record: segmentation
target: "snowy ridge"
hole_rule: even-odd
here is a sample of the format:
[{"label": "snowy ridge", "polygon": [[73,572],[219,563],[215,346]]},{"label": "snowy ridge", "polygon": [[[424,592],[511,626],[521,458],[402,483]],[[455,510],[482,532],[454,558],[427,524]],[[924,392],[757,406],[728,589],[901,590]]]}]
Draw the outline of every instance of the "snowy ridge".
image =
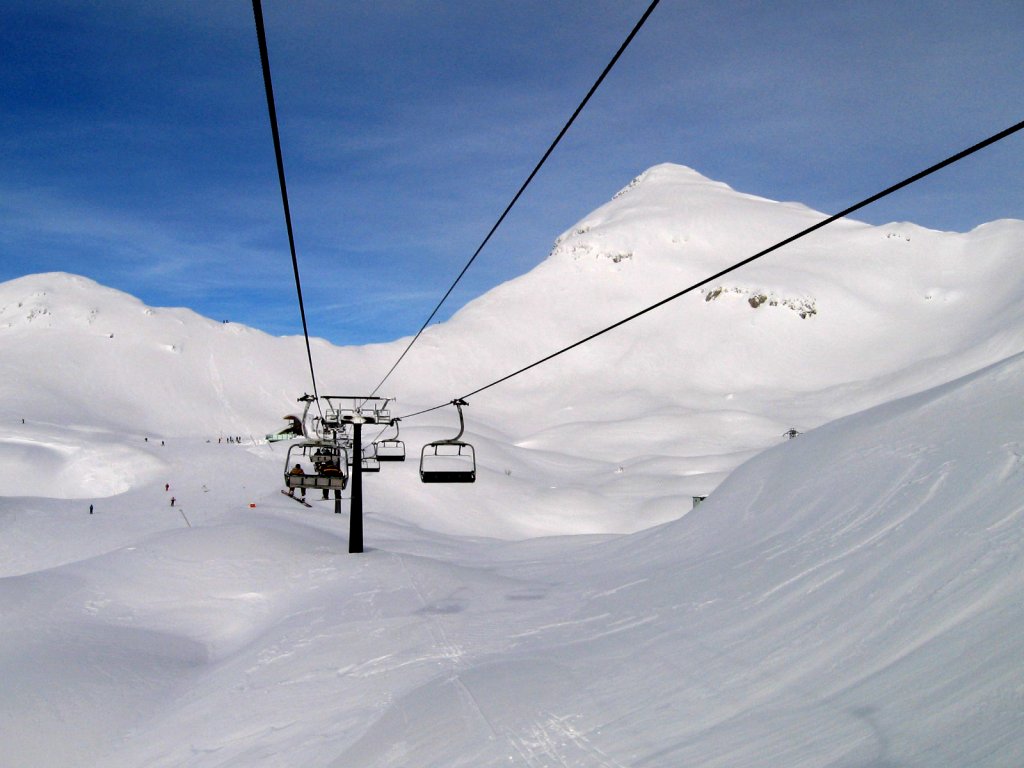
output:
[{"label": "snowy ridge", "polygon": [[[987,363],[1020,350],[1019,282],[1001,277],[1013,273],[1024,233],[1022,222],[998,222],[966,234],[932,232],[910,225],[871,226],[844,220],[726,278],[721,288],[803,302],[816,309],[815,323],[794,324],[800,313],[772,311],[737,317],[729,301],[701,307],[698,296],[685,297],[533,374],[515,395],[528,397],[551,391],[543,410],[549,414],[577,399],[565,380],[579,377],[604,398],[626,390],[649,391],[659,403],[689,404],[693,392],[705,407],[707,395],[733,395],[749,387],[808,391],[870,379],[874,396],[887,389],[888,378],[926,358],[947,357],[945,377],[977,370],[977,361],[960,366],[955,358],[973,354],[979,344],[1001,336],[1005,345]],[[474,355],[482,370],[461,391],[502,375],[579,339],[824,218],[805,207],[737,193],[686,168],[666,165],[651,169],[625,193],[588,216],[560,237],[549,259],[528,274],[496,289],[467,307],[437,334],[440,350],[464,327],[478,335]],[[486,360],[487,345],[506,350],[500,361]],[[893,325],[904,331],[893,340]],[[597,373],[612,368],[614,377]],[[752,383],[745,373],[758,372]]]},{"label": "snowy ridge", "polygon": [[[102,287],[82,277],[61,274],[33,275],[0,286],[0,335],[17,376],[4,382],[3,410],[7,416],[74,425],[108,424],[112,415],[116,426],[140,434],[149,431],[165,435],[214,434],[231,426],[242,428],[257,425],[270,405],[285,399],[261,373],[264,360],[287,360],[295,340],[276,339],[243,326],[215,322],[185,309],[151,309],[129,295]],[[236,392],[226,394],[225,383]]]},{"label": "snowy ridge", "polygon": [[[481,465],[473,487],[423,486],[413,459],[366,479],[366,554],[347,555],[347,517],[315,497],[310,510],[280,496],[283,447],[248,438],[279,427],[306,385],[302,339],[278,338],[176,309],[153,309],[83,278],[58,274],[29,276],[0,286],[0,569],[0,733],[5,765],[20,766],[650,766],[1002,766],[1024,764],[1024,634],[1022,532],[1024,477],[1024,292],[1017,263],[1024,243],[1024,222],[1002,220],[963,234],[845,222],[723,281],[719,296],[693,295],[472,401],[466,416]],[[823,214],[739,193],[679,166],[656,166],[563,235],[546,261],[427,331],[394,380],[400,411],[435,404],[539,357],[806,226]],[[339,349],[317,340],[318,377],[331,389],[354,391],[391,363],[401,344]],[[453,415],[444,411],[402,425],[409,452],[455,429]],[[788,302],[811,301],[816,313],[803,318]],[[691,495],[709,495],[691,512]]]}]

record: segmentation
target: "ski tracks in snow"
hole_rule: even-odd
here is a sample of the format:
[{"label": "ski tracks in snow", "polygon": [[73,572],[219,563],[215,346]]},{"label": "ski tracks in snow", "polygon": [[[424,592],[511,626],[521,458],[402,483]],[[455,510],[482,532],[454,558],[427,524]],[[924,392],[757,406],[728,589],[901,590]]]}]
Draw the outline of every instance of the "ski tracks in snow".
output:
[{"label": "ski tracks in snow", "polygon": [[[627,768],[623,764],[601,750],[573,723],[583,715],[560,715],[541,710],[531,715],[503,710],[490,714],[466,682],[463,674],[466,670],[466,657],[464,649],[451,639],[444,626],[445,604],[430,601],[403,557],[396,554],[404,574],[421,607],[419,612],[426,617],[428,630],[440,657],[448,665],[449,683],[454,686],[467,713],[472,713],[484,727],[494,745],[505,744],[510,750],[506,757],[514,764],[534,768]],[[606,623],[607,627],[588,637],[588,641],[616,633],[655,621],[657,616],[630,617],[608,624],[611,614],[605,614],[581,621],[563,622],[513,635],[509,639],[537,634],[545,629],[567,625],[576,626],[594,621]],[[645,581],[640,580],[612,590],[608,594]]]},{"label": "ski tracks in snow", "polygon": [[427,626],[434,645],[440,651],[440,657],[449,663],[453,671],[456,670],[463,658],[464,652],[463,648],[450,640],[438,617],[446,611],[428,602],[416,580],[412,575],[404,558],[400,554],[395,555],[410,586],[416,595],[421,608],[421,613],[427,617]]},{"label": "ski tracks in snow", "polygon": [[491,720],[484,711],[476,697],[461,678],[460,671],[465,653],[462,647],[451,641],[440,619],[444,612],[427,601],[418,583],[410,571],[404,558],[400,554],[395,554],[407,579],[410,586],[416,595],[421,607],[420,611],[427,618],[427,626],[435,646],[439,650],[441,658],[448,664],[452,682],[458,690],[461,698],[467,706],[482,721],[491,737],[496,739],[498,735]]},{"label": "ski tracks in snow", "polygon": [[619,762],[599,749],[582,733],[571,722],[579,716],[559,716],[549,713],[541,713],[541,718],[520,734],[506,732],[506,736],[516,753],[511,759],[516,759],[529,768],[628,768],[625,764]]},{"label": "ski tracks in snow", "polygon": [[574,766],[594,768],[626,768],[592,744],[586,736],[572,725],[572,717],[542,712],[526,726],[514,728],[499,724],[486,711],[480,700],[466,683],[461,674],[465,665],[465,651],[459,644],[452,641],[443,624],[444,610],[429,601],[402,556],[396,555],[403,572],[421,607],[421,613],[426,617],[428,630],[441,659],[449,666],[450,680],[467,711],[473,713],[483,725],[492,741],[507,743],[513,751],[508,758],[530,768],[570,768]]},{"label": "ski tracks in snow", "polygon": [[212,351],[209,356],[208,364],[209,380],[213,388],[217,398],[224,410],[224,418],[223,423],[234,424],[246,423],[244,421],[232,406],[231,401],[226,392],[223,378],[220,373],[215,355]]}]

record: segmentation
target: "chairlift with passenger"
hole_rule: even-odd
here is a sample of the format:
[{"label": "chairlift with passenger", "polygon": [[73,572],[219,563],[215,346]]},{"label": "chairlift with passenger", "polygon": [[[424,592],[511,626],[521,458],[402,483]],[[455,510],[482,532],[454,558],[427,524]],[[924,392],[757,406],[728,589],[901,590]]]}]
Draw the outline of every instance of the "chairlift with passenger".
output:
[{"label": "chairlift with passenger", "polygon": [[421,451],[420,472],[421,481],[425,483],[475,483],[476,468],[475,451],[471,444],[461,440],[464,430],[464,419],[462,407],[468,405],[466,401],[458,399],[451,402],[457,407],[460,421],[460,430],[454,438],[436,441],[426,444]]},{"label": "chairlift with passenger", "polygon": [[347,487],[349,459],[347,447],[334,442],[316,441],[307,441],[289,446],[284,471],[285,486],[290,490],[297,488],[328,490],[343,490]]}]

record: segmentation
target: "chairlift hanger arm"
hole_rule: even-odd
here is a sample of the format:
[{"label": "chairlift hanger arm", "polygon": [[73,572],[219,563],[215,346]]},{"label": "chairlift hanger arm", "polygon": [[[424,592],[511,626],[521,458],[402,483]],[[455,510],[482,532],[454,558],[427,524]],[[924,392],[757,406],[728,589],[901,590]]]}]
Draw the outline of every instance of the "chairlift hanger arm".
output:
[{"label": "chairlift hanger arm", "polygon": [[462,406],[468,406],[468,403],[464,399],[459,398],[452,401],[452,402],[456,407],[458,411],[460,426],[459,432],[452,440],[452,442],[456,442],[460,441],[465,429],[464,414],[463,416]]}]

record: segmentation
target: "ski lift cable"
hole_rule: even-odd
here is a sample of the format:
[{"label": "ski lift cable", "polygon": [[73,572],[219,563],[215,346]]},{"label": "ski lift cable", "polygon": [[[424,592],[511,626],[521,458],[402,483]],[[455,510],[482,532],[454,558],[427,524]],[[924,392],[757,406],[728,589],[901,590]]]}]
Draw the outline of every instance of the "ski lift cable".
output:
[{"label": "ski lift cable", "polygon": [[308,327],[302,294],[301,282],[287,192],[282,152],[272,85],[271,73],[261,4],[261,0],[252,1],[268,108],[285,220],[293,269],[295,283],[313,391],[319,411],[320,405],[312,356]]},{"label": "ski lift cable", "polygon": [[582,100],[549,147],[502,213],[423,324],[389,370],[370,394],[375,395],[390,377],[417,341],[500,226],[547,160],[601,84],[653,12],[661,0],[653,0]]},{"label": "ski lift cable", "polygon": [[400,417],[407,419],[452,405],[458,400],[466,400],[532,369],[605,334],[748,264],[840,219],[975,153],[1024,129],[1024,121],[1021,121],[881,191],[785,239],[645,308],[534,362],[451,401]]}]

